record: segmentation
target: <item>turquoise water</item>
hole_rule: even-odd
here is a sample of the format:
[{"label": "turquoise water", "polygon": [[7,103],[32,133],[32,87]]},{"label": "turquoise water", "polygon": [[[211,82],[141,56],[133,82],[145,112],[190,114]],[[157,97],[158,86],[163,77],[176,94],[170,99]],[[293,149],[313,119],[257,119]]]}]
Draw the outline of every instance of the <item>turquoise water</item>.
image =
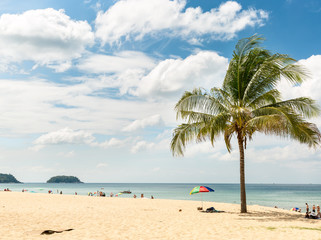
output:
[{"label": "turquoise water", "polygon": [[[148,199],[152,195],[156,198],[160,199],[199,200],[207,201],[233,203],[240,203],[239,188],[239,184],[210,184],[184,183],[96,183],[74,184],[60,184],[38,183],[26,183],[22,184],[0,184],[0,190],[8,188],[13,191],[21,192],[24,189],[28,189],[29,192],[46,193],[51,189],[55,195],[60,190],[64,194],[71,194],[86,195],[90,192],[103,191],[108,195],[112,192],[115,194],[125,190],[131,190],[132,194],[124,194],[119,197],[133,197],[133,193],[139,197],[142,192]],[[259,205],[272,207],[277,206],[281,208],[289,209],[293,207],[298,207],[304,209],[306,201],[311,205],[321,205],[321,184],[304,184],[300,185],[288,184],[246,184],[247,202],[250,205]],[[204,185],[213,188],[216,192],[198,194],[192,195],[188,194],[194,187],[199,185]]]}]

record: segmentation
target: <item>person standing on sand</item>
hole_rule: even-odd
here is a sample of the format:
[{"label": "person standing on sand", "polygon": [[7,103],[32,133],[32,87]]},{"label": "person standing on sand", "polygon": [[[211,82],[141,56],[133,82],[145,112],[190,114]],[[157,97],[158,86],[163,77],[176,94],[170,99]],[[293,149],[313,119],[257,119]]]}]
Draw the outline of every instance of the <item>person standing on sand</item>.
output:
[{"label": "person standing on sand", "polygon": [[144,198],[144,194],[141,194],[141,198]]},{"label": "person standing on sand", "polygon": [[306,202],[306,213],[309,213],[309,206]]}]

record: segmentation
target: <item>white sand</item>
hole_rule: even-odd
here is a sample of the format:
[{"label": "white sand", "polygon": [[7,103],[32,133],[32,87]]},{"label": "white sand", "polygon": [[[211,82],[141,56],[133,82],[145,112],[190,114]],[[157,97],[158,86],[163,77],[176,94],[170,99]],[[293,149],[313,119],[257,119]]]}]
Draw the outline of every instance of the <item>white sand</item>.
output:
[{"label": "white sand", "polygon": [[[64,195],[0,192],[0,239],[123,239],[190,239],[274,239],[321,239],[321,220],[305,219],[303,214],[277,209],[258,206],[248,206],[249,214],[239,214],[239,205],[220,203],[204,202],[204,208],[213,206],[217,209],[227,211],[223,213],[203,213],[196,210],[202,203],[194,201],[137,199],[92,197]],[[75,229],[73,231],[57,233],[50,235],[40,235],[43,230],[63,230],[71,228]]]}]

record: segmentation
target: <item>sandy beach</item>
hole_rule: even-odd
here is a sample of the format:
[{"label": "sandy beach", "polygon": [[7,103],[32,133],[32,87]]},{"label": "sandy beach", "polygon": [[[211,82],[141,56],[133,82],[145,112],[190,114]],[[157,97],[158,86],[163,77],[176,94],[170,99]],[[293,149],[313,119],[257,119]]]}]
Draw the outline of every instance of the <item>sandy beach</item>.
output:
[{"label": "sandy beach", "polygon": [[[239,214],[239,205],[210,202],[204,202],[204,208],[213,206],[219,210],[226,211],[222,213],[203,213],[198,211],[197,207],[201,206],[201,202],[173,200],[112,198],[49,194],[6,192],[0,192],[0,233],[1,239],[311,239],[321,239],[321,220],[304,219],[304,214],[260,206],[248,206],[249,214]],[[65,230],[74,229],[70,231],[48,235],[40,235],[45,230]]]}]

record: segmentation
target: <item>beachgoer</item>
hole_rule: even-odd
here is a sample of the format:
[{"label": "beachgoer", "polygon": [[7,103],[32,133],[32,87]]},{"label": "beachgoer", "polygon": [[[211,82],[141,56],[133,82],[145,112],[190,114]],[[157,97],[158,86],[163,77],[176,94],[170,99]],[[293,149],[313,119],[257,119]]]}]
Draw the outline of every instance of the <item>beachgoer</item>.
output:
[{"label": "beachgoer", "polygon": [[315,205],[313,205],[312,212],[316,212]]},{"label": "beachgoer", "polygon": [[151,199],[154,199],[153,195],[151,195]]},{"label": "beachgoer", "polygon": [[136,198],[136,195],[134,193],[133,198]]},{"label": "beachgoer", "polygon": [[141,198],[144,198],[144,194],[141,194]]},{"label": "beachgoer", "polygon": [[306,202],[306,213],[309,214],[309,206]]},{"label": "beachgoer", "polygon": [[62,191],[60,191],[60,194],[62,194]]},{"label": "beachgoer", "polygon": [[317,217],[320,218],[321,218],[320,207],[321,206],[317,205]]},{"label": "beachgoer", "polygon": [[114,195],[112,191],[110,194],[110,197],[114,197],[112,196]]},{"label": "beachgoer", "polygon": [[301,212],[301,208],[299,208],[298,212]]},{"label": "beachgoer", "polygon": [[77,192],[75,192],[75,195],[77,195]]},{"label": "beachgoer", "polygon": [[317,219],[317,216],[316,212],[314,212],[312,211],[309,216],[309,218],[313,219]]}]

